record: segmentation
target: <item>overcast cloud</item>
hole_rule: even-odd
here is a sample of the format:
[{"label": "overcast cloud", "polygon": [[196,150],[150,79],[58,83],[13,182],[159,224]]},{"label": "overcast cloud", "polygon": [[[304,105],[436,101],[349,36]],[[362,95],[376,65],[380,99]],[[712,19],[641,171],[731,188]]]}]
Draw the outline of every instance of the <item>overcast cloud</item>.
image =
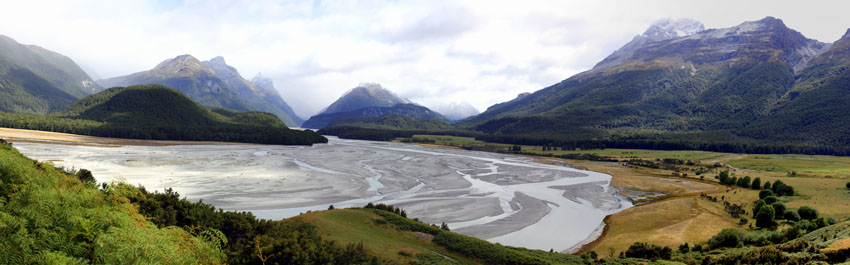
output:
[{"label": "overcast cloud", "polygon": [[479,109],[514,98],[518,93],[538,90],[589,68],[661,18],[692,18],[703,22],[707,28],[727,27],[773,15],[808,37],[825,42],[835,42],[850,26],[850,1],[840,1],[486,1],[262,1],[167,0],[151,1],[132,0],[110,1],[2,1],[0,5],[0,33],[26,44],[35,44],[66,55],[103,77],[113,77],[150,69],[162,60],[182,54],[191,54],[203,61],[221,55],[248,80],[259,72],[273,79],[284,98],[301,117],[307,118],[324,108],[343,93],[361,82],[377,82],[401,95],[426,106],[450,102],[468,102]]}]

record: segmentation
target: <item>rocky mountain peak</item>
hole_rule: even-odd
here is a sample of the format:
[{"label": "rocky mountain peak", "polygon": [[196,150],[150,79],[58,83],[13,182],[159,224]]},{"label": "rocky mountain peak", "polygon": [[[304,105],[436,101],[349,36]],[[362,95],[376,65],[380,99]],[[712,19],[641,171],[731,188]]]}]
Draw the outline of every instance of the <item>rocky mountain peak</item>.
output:
[{"label": "rocky mountain peak", "polygon": [[701,22],[691,19],[686,18],[678,19],[674,19],[666,18],[658,21],[652,24],[641,36],[647,37],[651,40],[656,41],[669,39],[688,36],[705,30],[704,26]]},{"label": "rocky mountain peak", "polygon": [[397,104],[410,103],[410,101],[402,98],[390,91],[384,88],[379,83],[362,83],[350,90],[327,108],[323,113],[330,113],[350,111],[366,107],[390,107]]},{"label": "rocky mountain peak", "polygon": [[158,72],[172,74],[172,73],[187,72],[191,72],[201,70],[208,70],[200,61],[191,55],[185,54],[186,55],[181,55],[174,58],[165,60],[156,66],[153,70]]}]

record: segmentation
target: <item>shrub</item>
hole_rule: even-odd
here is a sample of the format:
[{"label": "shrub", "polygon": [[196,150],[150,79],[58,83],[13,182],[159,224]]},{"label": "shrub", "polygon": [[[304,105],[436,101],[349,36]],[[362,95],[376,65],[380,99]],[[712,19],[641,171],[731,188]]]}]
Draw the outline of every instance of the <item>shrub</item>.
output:
[{"label": "shrub", "polygon": [[845,185],[847,189],[850,189],[850,182],[847,182]]},{"label": "shrub", "polygon": [[711,238],[707,243],[710,249],[715,249],[723,247],[731,248],[736,247],[742,244],[743,232],[737,229],[733,228],[728,228],[723,230]]},{"label": "shrub", "polygon": [[778,202],[778,198],[775,196],[768,196],[763,199],[767,204],[772,204],[776,202]]},{"label": "shrub", "polygon": [[775,219],[784,219],[784,215],[787,208],[786,207],[782,202],[775,202],[770,205],[772,206],[775,212]]},{"label": "shrub", "polygon": [[797,211],[801,219],[809,220],[813,220],[817,218],[819,214],[817,210],[811,207],[807,206],[802,206],[804,207],[800,207]]},{"label": "shrub", "polygon": [[773,227],[776,225],[774,221],[775,215],[775,211],[773,207],[769,205],[765,205],[759,209],[756,215],[756,226],[762,228],[768,228]]},{"label": "shrub", "polygon": [[796,211],[788,209],[784,211],[784,219],[791,221],[800,221],[801,219],[801,218],[797,211]]},{"label": "shrub", "polygon": [[762,199],[766,198],[767,197],[772,196],[775,194],[771,191],[773,190],[766,189],[759,191],[759,198]]},{"label": "shrub", "polygon": [[644,242],[636,242],[631,245],[625,253],[625,256],[629,258],[639,258],[653,260],[664,259],[666,260],[671,258],[672,254],[672,249],[668,247],[662,247],[654,245],[649,244]]},{"label": "shrub", "polygon": [[832,217],[827,217],[826,220],[829,225],[833,225],[837,223],[838,223],[836,219]]},{"label": "shrub", "polygon": [[752,181],[751,188],[752,189],[757,190],[761,189],[761,179],[758,177],[757,177]]},{"label": "shrub", "polygon": [[767,205],[769,205],[763,200],[759,200],[754,206],[752,213],[753,213],[753,217],[755,218],[758,213],[760,209],[761,208]]}]

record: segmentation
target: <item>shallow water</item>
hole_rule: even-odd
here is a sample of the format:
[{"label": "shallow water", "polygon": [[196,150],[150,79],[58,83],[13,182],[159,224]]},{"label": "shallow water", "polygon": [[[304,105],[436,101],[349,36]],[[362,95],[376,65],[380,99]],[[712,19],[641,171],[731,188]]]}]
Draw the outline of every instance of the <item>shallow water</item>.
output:
[{"label": "shallow water", "polygon": [[259,145],[196,145],[97,147],[21,142],[14,145],[25,155],[60,166],[90,169],[99,182],[121,181],[142,185],[151,191],[171,188],[193,200],[201,199],[225,210],[250,211],[260,218],[280,219],[294,216],[307,211],[327,209],[331,204],[338,208],[362,206],[369,202],[393,204],[405,209],[409,216],[430,223],[446,223],[455,231],[504,244],[539,249],[572,250],[598,236],[603,219],[607,215],[632,206],[629,202],[618,195],[615,189],[609,189],[610,175],[553,165],[535,163],[526,157],[452,149],[432,148],[406,144],[332,139],[329,143],[305,147]]}]

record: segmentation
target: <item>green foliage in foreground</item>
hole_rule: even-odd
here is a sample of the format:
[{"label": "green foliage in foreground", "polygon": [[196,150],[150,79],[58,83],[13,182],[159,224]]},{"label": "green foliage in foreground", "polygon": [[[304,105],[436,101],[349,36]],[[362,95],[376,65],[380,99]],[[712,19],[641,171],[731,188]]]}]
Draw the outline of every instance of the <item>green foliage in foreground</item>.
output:
[{"label": "green foliage in foreground", "polygon": [[0,149],[0,239],[0,264],[207,264],[221,264],[225,257],[219,248],[228,241],[215,229],[188,231],[175,227],[158,228],[144,218],[126,198],[110,187],[105,190],[98,190],[91,183],[87,184],[80,181],[77,176],[71,175],[50,165],[29,159],[7,144],[1,144]]},{"label": "green foliage in foreground", "polygon": [[182,227],[192,230],[205,230],[214,229],[223,233],[228,239],[223,251],[227,254],[227,264],[263,264],[258,255],[263,254],[266,264],[375,264],[379,261],[365,252],[361,246],[350,244],[343,247],[332,241],[323,240],[314,225],[296,220],[274,221],[259,219],[248,212],[233,212],[218,210],[213,206],[202,202],[192,202],[169,189],[162,193],[157,192],[151,193],[143,189],[124,184],[118,184],[116,188],[134,204],[138,205],[139,212],[159,227]]},{"label": "green foliage in foreground", "polygon": [[177,90],[157,85],[124,87],[116,87],[84,98],[61,114],[47,115],[0,113],[0,127],[39,130],[106,137],[138,139],[241,142],[269,144],[304,145],[327,142],[327,139],[311,131],[290,130],[276,117],[271,114],[256,112],[240,112],[229,110],[219,110],[213,111],[197,104]]}]

